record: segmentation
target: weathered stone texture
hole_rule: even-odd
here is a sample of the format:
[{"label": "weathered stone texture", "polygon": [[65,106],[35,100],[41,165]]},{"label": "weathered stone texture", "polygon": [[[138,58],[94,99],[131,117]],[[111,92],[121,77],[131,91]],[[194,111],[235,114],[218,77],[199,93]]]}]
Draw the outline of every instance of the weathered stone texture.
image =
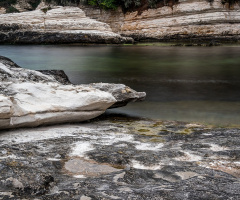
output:
[{"label": "weathered stone texture", "polygon": [[192,1],[188,0],[186,1],[181,1],[173,6],[166,6],[155,9],[149,9],[142,12],[128,12],[124,14],[119,14],[119,10],[114,14],[107,11],[102,12],[93,8],[85,7],[81,8],[86,12],[89,17],[108,23],[114,31],[123,35],[132,37],[136,40],[142,40],[149,39],[160,40],[183,39],[206,39],[210,40],[214,39],[231,40],[238,40],[240,33],[240,8],[238,3],[230,6],[227,3],[223,5],[221,0],[216,0],[211,3],[205,0]]},{"label": "weathered stone texture", "polygon": [[97,9],[93,7],[84,5],[81,5],[80,8],[85,12],[86,16],[87,16],[98,21],[100,21],[106,23],[110,26],[113,31],[118,33],[121,29],[122,25],[123,25],[125,16],[120,7],[116,10],[109,10]]},{"label": "weathered stone texture", "polygon": [[127,13],[125,16],[125,20],[123,25],[121,28],[121,33],[125,35],[130,35],[136,38],[144,39],[147,38],[157,39],[186,38],[190,38],[199,37],[212,39],[215,38],[221,38],[231,36],[239,37],[240,33],[240,16],[239,7],[237,3],[231,10],[226,8],[222,5],[221,1],[217,0],[212,3],[205,1],[189,1],[181,3],[175,5],[171,8],[166,6],[161,8],[155,9],[150,9],[145,11],[139,16],[137,12],[133,13]]},{"label": "weathered stone texture", "polygon": [[85,200],[173,200],[239,200],[240,192],[240,170],[240,129],[234,128],[213,128],[197,124],[168,121],[155,121],[143,119],[126,117],[122,115],[107,115],[87,123],[77,123],[70,125],[63,125],[3,131],[0,132],[0,199],[11,199],[68,200],[72,199]]},{"label": "weathered stone texture", "polygon": [[38,71],[30,70],[21,68],[7,58],[0,56],[0,129],[14,128],[19,127],[33,127],[44,124],[52,124],[68,122],[79,122],[94,118],[105,112],[105,110],[112,106],[117,107],[126,105],[127,103],[144,99],[146,95],[144,92],[137,92],[122,84],[104,84],[74,85],[70,84],[68,79],[63,72],[48,71],[44,74]]},{"label": "weathered stone texture", "polygon": [[91,19],[85,16],[85,14],[80,8],[76,7],[54,7],[54,8],[46,12],[40,9],[35,11],[19,13],[7,14],[2,14],[0,17],[0,43],[117,43],[132,42],[132,39],[122,37],[112,31],[108,24]]}]

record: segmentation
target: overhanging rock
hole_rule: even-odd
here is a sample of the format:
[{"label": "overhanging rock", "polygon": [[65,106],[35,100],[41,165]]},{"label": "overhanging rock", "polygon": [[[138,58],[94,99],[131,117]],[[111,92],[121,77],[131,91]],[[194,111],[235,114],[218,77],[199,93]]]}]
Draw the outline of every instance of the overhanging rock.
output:
[{"label": "overhanging rock", "polygon": [[[68,81],[63,81],[67,77],[63,77],[64,73],[49,72],[44,74],[38,71],[30,70],[21,68],[10,60],[4,57],[0,57],[0,79],[1,83],[0,88],[0,129],[23,127],[33,127],[45,124],[52,124],[68,122],[79,122],[94,118],[105,112],[105,110],[111,107],[117,107],[125,105],[129,102],[143,100],[146,94],[137,92],[122,84],[105,84],[101,83],[97,84],[81,85],[76,85],[68,84]],[[58,81],[61,74],[63,78],[62,78],[61,82]]]}]

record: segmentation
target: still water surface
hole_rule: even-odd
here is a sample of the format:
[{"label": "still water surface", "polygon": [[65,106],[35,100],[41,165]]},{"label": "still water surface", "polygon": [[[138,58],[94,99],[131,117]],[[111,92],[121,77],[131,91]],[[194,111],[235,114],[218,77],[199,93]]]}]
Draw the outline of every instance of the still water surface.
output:
[{"label": "still water surface", "polygon": [[126,107],[112,110],[112,112],[122,113],[135,116],[139,116],[165,120],[174,120],[198,122],[225,126],[228,125],[235,125],[240,126],[240,46],[202,47],[182,47],[160,46],[74,46],[67,45],[47,46],[20,46],[2,45],[0,48],[0,55],[7,56],[23,67],[31,69],[63,69],[69,77],[72,82],[76,84],[98,82],[123,83],[138,91],[147,91],[147,97],[145,102],[131,104]]}]

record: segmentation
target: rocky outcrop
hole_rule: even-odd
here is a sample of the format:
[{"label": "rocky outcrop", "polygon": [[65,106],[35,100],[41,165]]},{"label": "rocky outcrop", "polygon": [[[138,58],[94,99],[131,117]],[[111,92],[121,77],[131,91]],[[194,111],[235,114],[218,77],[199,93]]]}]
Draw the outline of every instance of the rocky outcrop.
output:
[{"label": "rocky outcrop", "polygon": [[[134,42],[129,37],[133,38],[137,41],[150,40],[162,41],[185,40],[196,40],[200,41],[204,40],[238,41],[240,37],[240,7],[238,3],[232,4],[225,3],[221,0],[212,0],[214,1],[200,0],[195,1],[189,0],[180,0],[178,3],[170,6],[162,6],[158,8],[124,13],[120,8],[116,10],[104,10],[81,4],[77,7],[52,7],[55,9],[47,11],[46,4],[41,3],[38,10],[31,12],[26,12],[18,14],[11,14],[1,15],[0,20],[0,42],[4,43],[125,43]],[[22,6],[26,4],[17,3]]]},{"label": "rocky outcrop", "polygon": [[[139,93],[121,84],[95,84],[95,88],[93,85],[73,85],[69,84],[62,71],[58,73],[49,71],[44,74],[40,72],[21,68],[10,60],[0,56],[0,79],[1,83],[0,88],[0,129],[31,126],[31,127],[43,124],[49,124],[69,122],[78,122],[87,120],[95,117],[105,112],[106,109],[112,106],[117,107],[132,101],[141,100],[145,97],[146,93]],[[120,93],[124,97],[120,97]],[[114,96],[118,97],[116,100]],[[56,80],[62,80],[60,82]]]},{"label": "rocky outcrop", "polygon": [[109,108],[115,108],[124,106],[131,102],[140,101],[144,100],[146,95],[146,93],[144,92],[137,92],[130,88],[122,84],[118,84],[100,83],[92,83],[94,84],[90,84],[90,86],[96,89],[100,89],[99,90],[111,93],[117,101]]},{"label": "rocky outcrop", "polygon": [[108,24],[114,32],[119,33],[124,22],[125,16],[125,15],[120,7],[118,9],[114,10],[110,10],[98,9],[95,7],[90,6],[86,5],[80,5],[80,8],[85,12],[86,16],[87,16],[98,21],[100,21]]},{"label": "rocky outcrop", "polygon": [[240,39],[240,8],[238,4],[236,4],[229,9],[228,7],[223,5],[221,0],[216,0],[211,3],[204,0],[200,0],[198,1],[185,1],[170,7],[166,6],[158,9],[150,9],[143,12],[139,15],[137,12],[131,13],[127,13],[125,16],[125,20],[120,32],[125,35],[130,36],[138,40],[145,39],[167,40],[172,39],[211,39],[236,40]]},{"label": "rocky outcrop", "polygon": [[111,28],[105,23],[94,20],[86,17],[84,12],[80,8],[76,7],[55,7],[50,10],[47,8],[28,12],[8,14],[4,14],[0,15],[0,43],[23,43],[27,44],[50,43],[128,43],[134,41],[130,38],[122,37],[118,34],[112,32]]},{"label": "rocky outcrop", "polygon": [[22,129],[1,131],[0,136],[0,199],[35,199],[44,200],[48,199],[59,200],[79,199],[84,200],[94,200],[99,199],[118,200],[197,200],[201,199],[230,200],[238,200],[240,195],[240,170],[240,129],[234,128],[213,128],[197,124],[147,120],[116,115],[111,115],[94,120],[89,123],[59,125],[48,127],[40,127],[32,129]]},{"label": "rocky outcrop", "polygon": [[[240,37],[240,8],[238,3],[230,5],[227,3],[223,4],[223,1],[219,0],[210,1],[204,0],[199,0],[195,1],[189,0],[180,0],[177,4],[170,6],[165,6],[154,9],[148,9],[140,12],[138,11],[119,14],[119,9],[114,15],[112,11],[98,11],[94,8],[86,7],[81,7],[86,12],[87,16],[107,23],[111,26],[114,31],[125,36],[132,37],[137,41],[148,40],[164,41],[183,40],[189,41],[190,40],[213,40],[218,39],[228,41],[237,41]],[[119,16],[117,24],[116,21],[117,15]]]}]

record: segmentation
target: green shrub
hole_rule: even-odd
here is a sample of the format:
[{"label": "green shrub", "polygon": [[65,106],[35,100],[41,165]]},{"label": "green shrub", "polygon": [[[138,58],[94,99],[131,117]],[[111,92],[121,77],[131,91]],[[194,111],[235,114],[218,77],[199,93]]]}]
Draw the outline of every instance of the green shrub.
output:
[{"label": "green shrub", "polygon": [[98,6],[105,9],[116,9],[118,5],[117,4],[116,0],[88,0],[87,3],[87,4],[95,6]]},{"label": "green shrub", "polygon": [[120,2],[122,3],[120,3],[122,7],[126,9],[132,7],[137,7],[141,6],[141,0],[121,0]]},{"label": "green shrub", "polygon": [[64,6],[70,3],[79,4],[81,0],[44,0],[48,3],[56,3],[58,5]]},{"label": "green shrub", "polygon": [[0,0],[0,7],[8,8],[9,7],[13,4],[13,5],[17,3],[17,0]]},{"label": "green shrub", "polygon": [[6,13],[20,13],[18,12],[20,11],[15,8],[11,6],[10,6],[6,8]]},{"label": "green shrub", "polygon": [[49,7],[41,9],[41,11],[45,13],[45,14],[50,10],[52,9],[50,6]]},{"label": "green shrub", "polygon": [[31,5],[33,10],[35,10],[39,4],[40,4],[41,0],[30,0],[27,2]]},{"label": "green shrub", "polygon": [[240,3],[240,0],[224,0],[220,1],[224,4],[227,3],[231,4],[231,5],[236,3]]},{"label": "green shrub", "polygon": [[120,6],[124,9],[135,8],[142,6],[145,3],[149,4],[148,5],[148,7],[155,7],[157,3],[161,2],[165,5],[166,3],[166,6],[169,1],[173,2],[177,2],[179,0],[147,0],[147,2],[142,0],[44,0],[48,3],[55,3],[58,5],[63,5],[61,6],[67,5],[70,3],[78,4],[81,3],[85,3],[89,5],[97,6],[104,9],[115,9],[119,6]]}]

